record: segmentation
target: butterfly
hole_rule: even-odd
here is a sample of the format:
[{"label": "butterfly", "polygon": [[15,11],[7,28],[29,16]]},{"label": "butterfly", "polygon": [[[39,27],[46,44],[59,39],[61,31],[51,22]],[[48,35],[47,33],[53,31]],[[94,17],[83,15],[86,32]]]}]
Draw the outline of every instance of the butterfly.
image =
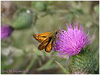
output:
[{"label": "butterfly", "polygon": [[35,39],[41,43],[38,47],[39,50],[41,50],[45,49],[46,52],[50,52],[52,49],[53,45],[53,41],[54,41],[56,36],[54,36],[58,33],[56,32],[57,33],[46,32],[45,33],[35,34],[33,36]]}]

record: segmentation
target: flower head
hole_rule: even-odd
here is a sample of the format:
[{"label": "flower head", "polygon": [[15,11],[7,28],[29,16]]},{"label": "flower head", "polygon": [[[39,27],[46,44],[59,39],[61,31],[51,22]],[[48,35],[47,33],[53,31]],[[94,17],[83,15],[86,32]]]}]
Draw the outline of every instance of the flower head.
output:
[{"label": "flower head", "polygon": [[74,24],[73,23],[73,28],[71,24],[70,25],[66,24],[67,26],[67,31],[62,29],[58,30],[58,32],[56,36],[56,40],[54,41],[54,45],[53,50],[58,51],[60,55],[60,56],[65,55],[67,54],[68,56],[69,57],[73,55],[75,55],[79,53],[84,46],[89,44],[91,41],[91,39],[87,36],[89,35],[85,33],[82,26],[81,25],[79,29],[78,26],[78,22]]},{"label": "flower head", "polygon": [[1,26],[1,39],[5,39],[9,37],[11,34],[13,30],[14,29],[10,26],[4,25],[6,26],[2,25]]}]

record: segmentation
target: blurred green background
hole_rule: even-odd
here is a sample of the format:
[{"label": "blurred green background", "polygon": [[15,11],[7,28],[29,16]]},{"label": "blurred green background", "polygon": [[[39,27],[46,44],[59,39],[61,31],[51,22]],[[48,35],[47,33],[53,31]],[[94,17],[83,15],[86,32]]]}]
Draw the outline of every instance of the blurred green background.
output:
[{"label": "blurred green background", "polygon": [[[1,73],[18,73],[37,74],[64,74],[64,72],[61,68],[55,61],[59,62],[61,64],[65,67],[67,68],[66,64],[66,60],[65,58],[61,58],[54,55],[57,55],[58,54],[53,51],[51,53],[47,53],[44,51],[39,51],[38,48],[39,42],[37,41],[33,38],[33,34],[41,33],[46,32],[53,32],[58,29],[61,28],[67,29],[66,28],[66,23],[80,22],[79,23],[81,26],[82,24],[86,33],[88,29],[89,31],[90,29],[90,36],[94,33],[95,33],[95,37],[92,44],[92,49],[97,51],[97,56],[98,58],[99,50],[99,2],[97,1],[44,1],[41,2],[37,1],[13,1],[8,3],[3,1],[1,3],[4,7],[4,12],[1,13],[1,23],[4,24],[8,24],[16,28],[10,37],[5,40],[2,40],[1,43]],[[21,12],[30,12],[32,18],[29,17],[27,20],[23,21],[23,19],[25,19],[22,15],[21,16],[20,14],[21,18],[17,16],[21,13],[24,14]],[[23,23],[23,25],[27,24],[26,25],[27,28],[23,28],[21,29],[19,25]],[[20,18],[20,21],[16,22],[17,17],[18,18]],[[16,71],[21,71],[22,72],[14,72]],[[17,29],[18,26],[20,29]],[[98,73],[98,71],[94,72],[97,73]],[[97,57],[97,61],[99,60]],[[30,21],[31,19],[32,23]],[[11,71],[14,70],[16,70],[15,71]],[[10,72],[7,72],[8,71]]]}]

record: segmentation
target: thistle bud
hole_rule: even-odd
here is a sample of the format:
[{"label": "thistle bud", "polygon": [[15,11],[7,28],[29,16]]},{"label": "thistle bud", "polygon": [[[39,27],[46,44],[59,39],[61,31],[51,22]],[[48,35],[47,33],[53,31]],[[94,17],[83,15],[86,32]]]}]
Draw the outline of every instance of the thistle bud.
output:
[{"label": "thistle bud", "polygon": [[42,2],[36,2],[35,7],[36,10],[39,11],[44,11],[48,8],[47,7],[46,3]]},{"label": "thistle bud", "polygon": [[81,51],[84,51],[79,54],[75,56],[73,56],[71,62],[72,60],[71,70],[73,75],[74,74],[93,74],[97,67],[96,68],[97,64],[97,61],[95,55],[96,54],[92,51],[88,49],[90,48],[85,48],[85,49]]},{"label": "thistle bud", "polygon": [[32,14],[28,9],[27,12],[21,12],[18,16],[13,24],[13,28],[17,29],[21,29],[30,27],[32,25],[33,15]]}]

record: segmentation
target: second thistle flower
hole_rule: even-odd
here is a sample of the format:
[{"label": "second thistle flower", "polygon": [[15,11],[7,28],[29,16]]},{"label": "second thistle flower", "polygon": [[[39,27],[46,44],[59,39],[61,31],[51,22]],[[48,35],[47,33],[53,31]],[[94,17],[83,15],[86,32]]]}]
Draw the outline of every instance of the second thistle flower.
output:
[{"label": "second thistle flower", "polygon": [[1,38],[2,40],[8,38],[12,33],[14,29],[10,26],[8,25],[1,25]]}]

